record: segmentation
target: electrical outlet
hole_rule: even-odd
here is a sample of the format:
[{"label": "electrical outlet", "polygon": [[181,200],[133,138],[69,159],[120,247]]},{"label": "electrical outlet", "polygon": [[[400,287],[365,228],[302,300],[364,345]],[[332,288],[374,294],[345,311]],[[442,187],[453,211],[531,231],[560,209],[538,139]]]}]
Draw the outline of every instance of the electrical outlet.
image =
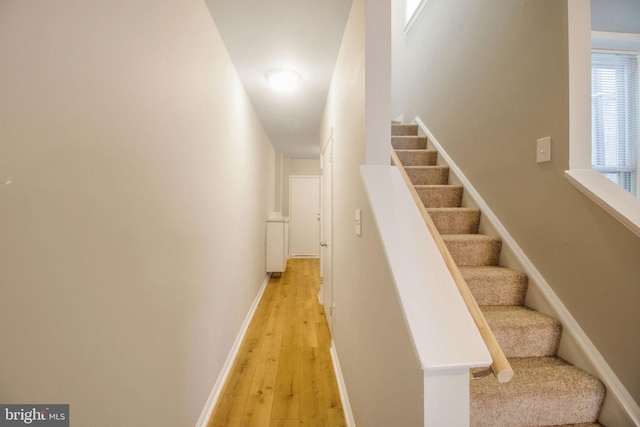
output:
[{"label": "electrical outlet", "polygon": [[551,150],[550,145],[551,141],[550,137],[546,137],[537,140],[537,163],[548,162],[551,160]]}]

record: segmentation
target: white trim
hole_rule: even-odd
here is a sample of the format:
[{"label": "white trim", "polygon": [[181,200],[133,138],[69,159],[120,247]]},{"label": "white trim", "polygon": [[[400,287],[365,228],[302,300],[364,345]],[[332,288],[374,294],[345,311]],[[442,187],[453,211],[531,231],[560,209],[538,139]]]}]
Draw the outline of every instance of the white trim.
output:
[{"label": "white trim", "polygon": [[[409,333],[417,358],[423,370],[467,370],[472,367],[488,367],[493,360],[442,256],[439,248],[429,231],[404,179],[396,166],[365,165],[359,167],[366,194],[377,230]],[[461,400],[463,394],[447,394]]]},{"label": "white trim", "polygon": [[540,291],[554,310],[564,329],[572,335],[599,377],[605,384],[607,388],[607,393],[611,394],[628,416],[636,425],[640,425],[640,408],[584,331],[551,287],[493,212],[457,166],[443,149],[434,136],[427,128],[420,118],[416,118],[415,122],[438,151],[438,155],[447,163],[451,170],[459,179],[465,190],[477,204],[483,215],[495,228],[503,241],[512,251],[533,283],[535,283]]},{"label": "white trim", "polygon": [[250,308],[225,362],[200,416],[196,423],[196,427],[206,427],[209,420],[212,415],[218,400],[221,394],[227,379],[230,373],[246,333],[257,308],[271,276],[271,273],[267,273],[263,282]]},{"label": "white trim", "polygon": [[599,39],[618,40],[636,42],[640,42],[640,34],[634,33],[611,32],[605,31],[591,31],[592,39]]},{"label": "white trim", "polygon": [[568,44],[569,68],[569,169],[582,169],[591,167],[591,50],[592,45],[591,34],[591,18],[590,3],[583,0],[568,0]]},{"label": "white trim", "polygon": [[[636,234],[640,236],[640,221],[637,214],[630,212],[632,206],[637,206],[634,196],[628,193],[622,194],[612,189],[602,179],[587,171],[591,169],[591,75],[591,52],[595,42],[597,48],[602,47],[598,42],[607,41],[610,45],[613,41],[617,47],[639,44],[640,34],[591,31],[591,13],[589,5],[582,0],[568,0],[569,67],[569,170],[564,172],[569,181],[592,200]],[[609,187],[605,192],[601,191],[603,187]],[[615,197],[608,194],[615,191]]]},{"label": "white trim", "polygon": [[[626,33],[595,31],[591,31],[592,43],[592,54],[624,55],[635,57],[635,62],[638,66],[640,58],[640,34],[636,33]],[[635,178],[632,187],[637,198],[640,197],[640,175],[638,174],[637,165],[628,169]],[[595,190],[589,187],[591,183],[589,179],[584,186],[585,194],[601,206],[605,207],[589,194]],[[606,210],[615,217],[620,220],[620,212],[616,212],[616,207],[609,206]],[[634,166],[639,159],[640,153],[635,153],[635,159],[631,162]],[[636,140],[629,143],[632,145],[638,145],[640,141]],[[637,116],[635,119],[627,117],[627,120],[637,121]],[[622,171],[621,167],[615,167],[615,171]],[[628,227],[630,226],[624,221],[620,221]],[[630,228],[634,233],[638,234],[634,228]],[[591,166],[592,169],[598,170],[598,168]],[[640,79],[635,83],[640,85]],[[575,181],[570,181],[575,185]],[[614,208],[614,213],[610,210]],[[591,145],[595,143],[592,140]],[[630,202],[633,206],[635,203]],[[577,186],[582,190],[581,186]]]},{"label": "white trim", "polygon": [[283,204],[284,177],[284,157],[283,153],[276,153],[279,159],[278,163],[279,167],[276,172],[279,186],[279,198],[277,207],[277,212],[282,212]]},{"label": "white trim", "polygon": [[346,425],[348,427],[355,427],[356,425],[348,396],[346,385],[341,369],[337,353],[335,348],[335,344],[332,339],[330,351],[334,371],[344,413]]},{"label": "white trim", "polygon": [[615,218],[640,238],[640,198],[634,196],[611,181],[597,171],[592,169],[572,169],[564,172],[569,181],[589,198]]},{"label": "white trim", "polygon": [[638,49],[636,48],[625,49],[623,48],[613,48],[605,47],[599,48],[593,47],[592,49],[592,53],[606,54],[610,54],[633,55],[638,55]]},{"label": "white trim", "polygon": [[[582,100],[570,98],[570,112],[580,108],[580,117],[585,119],[581,122],[576,120],[576,128],[580,128],[578,137],[573,137],[574,126],[570,125],[570,169],[565,171],[565,175],[571,184],[620,222],[636,235],[640,237],[640,199],[634,196],[613,183],[597,171],[591,169],[591,138],[581,132],[585,129],[591,130],[591,122],[586,123],[586,112],[581,111],[585,108],[586,98]],[[571,16],[582,14],[584,12],[577,12],[573,15],[570,12],[570,37],[581,41],[570,43],[570,68],[576,71],[571,74],[570,80],[575,79],[580,81],[580,87],[584,86],[582,81],[586,78],[584,55],[586,51],[584,44],[586,35],[584,17],[576,18],[572,24]],[[598,49],[603,48],[628,49],[640,50],[640,34],[596,31],[589,31],[590,41],[589,58],[594,47]],[[581,94],[586,96],[586,90],[580,90],[577,96]],[[583,5],[579,3],[576,7],[582,9]],[[581,0],[571,0],[577,3]],[[575,121],[570,119],[571,124]]]}]

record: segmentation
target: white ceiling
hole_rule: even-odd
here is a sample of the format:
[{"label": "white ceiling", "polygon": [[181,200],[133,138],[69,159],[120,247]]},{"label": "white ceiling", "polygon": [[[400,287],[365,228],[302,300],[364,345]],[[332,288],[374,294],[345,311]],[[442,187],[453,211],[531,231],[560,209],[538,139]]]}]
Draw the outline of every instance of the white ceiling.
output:
[{"label": "white ceiling", "polygon": [[[251,100],[276,151],[293,158],[318,158],[320,122],[331,78],[351,5],[352,0],[205,0],[232,60]],[[291,68],[301,76],[299,87],[295,93],[286,95],[278,94],[269,87],[265,75],[272,69]]]}]

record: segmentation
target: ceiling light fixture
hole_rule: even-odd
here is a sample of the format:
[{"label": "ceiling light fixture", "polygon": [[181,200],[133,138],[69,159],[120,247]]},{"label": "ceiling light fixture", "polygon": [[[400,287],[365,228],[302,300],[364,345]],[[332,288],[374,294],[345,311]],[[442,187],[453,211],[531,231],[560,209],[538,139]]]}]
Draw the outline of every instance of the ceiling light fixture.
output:
[{"label": "ceiling light fixture", "polygon": [[272,87],[275,90],[282,93],[289,93],[296,89],[300,80],[299,74],[292,70],[286,69],[279,69],[277,70],[273,70],[268,72],[265,77]]}]

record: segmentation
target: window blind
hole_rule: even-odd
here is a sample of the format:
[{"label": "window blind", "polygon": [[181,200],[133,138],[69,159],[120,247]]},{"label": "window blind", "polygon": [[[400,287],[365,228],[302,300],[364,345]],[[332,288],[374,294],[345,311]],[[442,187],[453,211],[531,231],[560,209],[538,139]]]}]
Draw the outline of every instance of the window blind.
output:
[{"label": "window blind", "polygon": [[640,153],[638,125],[640,111],[638,107],[638,55],[622,53],[605,53],[593,52],[592,57],[592,168],[599,171],[629,192],[638,195],[638,157]]}]

